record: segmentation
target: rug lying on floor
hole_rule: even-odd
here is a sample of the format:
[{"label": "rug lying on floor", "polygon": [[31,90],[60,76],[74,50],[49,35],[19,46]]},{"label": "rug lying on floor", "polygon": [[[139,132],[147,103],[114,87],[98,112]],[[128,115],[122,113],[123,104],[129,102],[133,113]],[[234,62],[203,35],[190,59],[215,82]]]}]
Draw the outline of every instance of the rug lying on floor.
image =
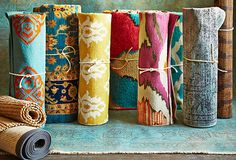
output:
[{"label": "rug lying on floor", "polygon": [[[218,119],[218,123],[214,128],[200,129],[184,126],[182,122],[178,121],[175,125],[160,127],[151,127],[139,125],[137,123],[137,116],[136,111],[110,111],[110,120],[107,124],[100,126],[83,126],[75,123],[57,124],[47,124],[45,128],[47,130],[52,134],[52,141],[51,154],[55,153],[62,154],[90,154],[121,153],[197,153],[220,154],[236,154],[236,117],[229,119]],[[178,115],[179,120],[182,115],[180,111]]]},{"label": "rug lying on floor", "polygon": [[[216,126],[212,128],[201,129],[188,127],[183,125],[182,121],[178,121],[175,125],[159,127],[154,127],[142,126],[137,124],[137,115],[135,111],[110,111],[110,120],[107,124],[100,126],[83,126],[75,123],[57,124],[46,124],[45,129],[51,133],[52,137],[51,154],[94,154],[117,153],[195,153],[218,154],[236,154],[236,116],[231,119],[218,119],[218,122]],[[182,117],[180,110],[177,117],[180,119]],[[1,155],[6,153],[0,152]],[[234,114],[236,110],[234,106]]]}]

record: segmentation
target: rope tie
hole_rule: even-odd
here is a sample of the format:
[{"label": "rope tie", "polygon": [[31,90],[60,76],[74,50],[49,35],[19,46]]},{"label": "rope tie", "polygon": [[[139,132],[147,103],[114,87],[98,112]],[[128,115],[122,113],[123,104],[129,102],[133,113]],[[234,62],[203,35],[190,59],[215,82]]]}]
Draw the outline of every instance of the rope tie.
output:
[{"label": "rope tie", "polygon": [[[184,56],[183,58],[188,61],[190,62],[203,63],[207,63],[218,64],[218,61],[214,59],[213,52],[213,48],[211,43],[211,60],[201,60],[191,59]],[[218,71],[225,73],[226,73],[229,71],[221,69],[217,67]]]},{"label": "rope tie", "polygon": [[111,62],[101,61],[93,61],[95,62],[91,61],[81,61],[78,63],[83,64],[109,64]]},{"label": "rope tie", "polygon": [[112,60],[124,61],[125,62],[123,66],[119,67],[110,67],[115,70],[120,70],[124,68],[126,66],[127,66],[130,61],[139,61],[136,59],[131,59],[127,58],[127,56],[133,48],[132,46],[125,54],[125,57],[123,58],[109,58]]},{"label": "rope tie", "polygon": [[[47,56],[51,56],[62,55],[67,61],[69,65],[69,67],[67,71],[65,72],[67,73],[71,70],[72,66],[72,65],[69,59],[66,55],[71,54],[71,53],[76,54],[76,51],[74,47],[70,46],[65,46],[67,47],[64,47],[61,53],[57,51],[57,54],[46,54]],[[70,49],[69,48],[73,50],[72,52],[65,52],[66,49]]]},{"label": "rope tie", "polygon": [[184,56],[184,59],[191,62],[204,63],[210,63],[214,64],[217,63],[218,65],[218,61],[214,60],[215,59],[208,61],[210,60],[202,60],[190,59]]},{"label": "rope tie", "polygon": [[88,72],[91,72],[94,68],[95,67],[96,69],[97,66],[95,65],[104,64],[110,64],[110,62],[109,61],[105,62],[107,61],[93,61],[95,62],[91,61],[81,61],[78,63],[83,64],[92,64],[92,66],[90,66],[89,70],[88,68]]},{"label": "rope tie", "polygon": [[222,28],[218,30],[220,31],[227,32],[230,32],[234,30],[234,27],[230,28],[227,29],[226,27],[226,29]]},{"label": "rope tie", "polygon": [[20,74],[16,74],[16,73],[9,72],[10,75],[15,76],[22,77],[19,84],[19,88],[21,89],[22,87],[22,83],[24,79],[33,77],[41,75],[45,75],[46,72],[42,73],[34,74],[33,75],[29,74],[24,75]]},{"label": "rope tie", "polygon": [[137,68],[140,70],[140,74],[142,74],[148,72],[163,72],[165,70],[170,69],[174,69],[177,74],[178,72],[179,71],[175,68],[178,67],[183,66],[183,64],[176,64],[178,65],[173,65],[168,67],[160,68]]}]

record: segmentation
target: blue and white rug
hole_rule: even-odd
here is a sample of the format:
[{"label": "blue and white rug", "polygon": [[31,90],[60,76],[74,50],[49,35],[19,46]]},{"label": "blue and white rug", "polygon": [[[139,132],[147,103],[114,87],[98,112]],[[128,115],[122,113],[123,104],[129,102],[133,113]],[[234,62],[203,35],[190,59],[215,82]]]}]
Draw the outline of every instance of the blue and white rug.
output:
[{"label": "blue and white rug", "polygon": [[[100,126],[83,126],[76,123],[56,124],[48,124],[44,127],[52,134],[52,139],[51,154],[95,154],[118,153],[195,153],[218,154],[236,154],[236,117],[229,119],[218,119],[218,122],[216,126],[211,128],[201,129],[184,126],[179,119],[174,126],[152,127],[137,125],[137,116],[136,111],[110,111],[110,119],[107,124]],[[181,110],[178,113],[178,118],[181,119]]]}]

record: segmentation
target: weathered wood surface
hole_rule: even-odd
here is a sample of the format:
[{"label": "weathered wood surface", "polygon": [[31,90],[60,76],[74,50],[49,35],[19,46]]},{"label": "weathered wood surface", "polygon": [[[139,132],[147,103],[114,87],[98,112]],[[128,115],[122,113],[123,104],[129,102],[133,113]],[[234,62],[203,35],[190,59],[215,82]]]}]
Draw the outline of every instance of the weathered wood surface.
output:
[{"label": "weathered wood surface", "polygon": [[[136,160],[155,160],[159,159],[164,160],[171,160],[175,159],[182,160],[226,160],[234,160],[236,159],[236,155],[216,155],[196,154],[104,154],[102,155],[49,155],[43,159],[46,160],[59,160],[57,159],[64,160],[89,160],[93,160],[91,159],[98,160],[131,160],[129,159]],[[0,156],[0,160],[16,160],[18,159],[12,156]]]},{"label": "weathered wood surface", "polygon": [[233,88],[233,37],[233,30],[229,30],[233,28],[233,0],[215,0],[215,5],[221,8],[225,11],[226,14],[226,18],[219,32],[219,55],[218,59],[219,63],[218,66],[219,68],[227,71],[227,73],[219,71],[218,72],[218,118],[231,118],[232,116],[232,110]]}]

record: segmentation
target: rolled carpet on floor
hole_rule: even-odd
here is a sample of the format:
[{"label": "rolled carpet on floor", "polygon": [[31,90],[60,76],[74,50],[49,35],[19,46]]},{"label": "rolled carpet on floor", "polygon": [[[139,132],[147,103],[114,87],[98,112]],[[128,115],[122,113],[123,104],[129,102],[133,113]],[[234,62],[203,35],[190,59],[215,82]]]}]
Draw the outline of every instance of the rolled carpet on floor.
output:
[{"label": "rolled carpet on floor", "polygon": [[27,126],[23,126],[19,125],[14,127],[5,126],[5,128],[8,128],[1,131],[2,125],[3,124],[11,123],[16,124],[18,123],[13,121],[12,120],[1,117],[0,118],[0,149],[16,156],[20,158],[25,160],[32,159],[41,159],[44,157],[49,153],[49,149],[51,144],[51,137],[49,133],[47,131],[33,127]]},{"label": "rolled carpet on floor", "polygon": [[[13,120],[17,121],[18,125],[19,123],[23,123],[36,127],[41,127],[46,121],[46,115],[45,113],[39,105],[33,102],[23,100],[19,100],[9,96],[0,96],[0,116],[5,116],[3,117],[9,118]],[[10,124],[13,125],[15,124]],[[1,127],[1,123],[0,125]]]},{"label": "rolled carpet on floor", "polygon": [[48,154],[51,143],[51,135],[46,131],[35,127],[40,127],[44,125],[46,121],[46,117],[45,113],[41,107],[35,103],[23,100],[19,100],[12,97],[6,96],[0,96],[0,149],[10,153],[22,159],[40,159],[44,157]]},{"label": "rolled carpet on floor", "polygon": [[45,4],[41,6],[34,8],[34,12],[46,13],[46,71],[45,98],[47,119],[47,123],[61,123],[73,121],[77,120],[78,94],[79,65],[78,36],[78,13],[81,12],[81,7],[78,5],[51,5]]},{"label": "rolled carpet on floor", "polygon": [[138,122],[139,124],[155,126],[169,125],[174,123],[175,113],[175,107],[172,103],[172,95],[171,72],[170,60],[171,56],[171,47],[170,42],[176,21],[178,20],[179,16],[168,12],[154,11],[149,11],[145,12],[142,12],[139,14],[140,18],[139,47],[139,61],[138,68],[139,66],[138,91]]},{"label": "rolled carpet on floor", "polygon": [[79,91],[78,122],[85,125],[98,125],[106,123],[108,120],[109,96],[109,90],[110,68],[110,43],[111,21],[111,14],[95,13],[79,13],[78,17],[79,19],[79,39],[80,61],[80,72]]},{"label": "rolled carpet on floor", "polygon": [[210,127],[216,125],[217,121],[217,95],[218,61],[218,31],[223,23],[225,18],[225,12],[221,9],[217,7],[210,8],[189,8],[183,9],[184,51],[184,92],[183,115],[184,123],[189,126],[196,127]]},{"label": "rolled carpet on floor", "polygon": [[173,89],[174,93],[173,98],[174,103],[176,103],[177,107],[177,109],[182,109],[183,103],[183,61],[183,17],[182,12],[173,12],[173,14],[176,14],[180,16],[180,17],[176,23],[174,30],[173,36],[171,42],[171,66],[173,66],[175,68],[171,70],[173,85]]},{"label": "rolled carpet on floor", "polygon": [[7,12],[6,15],[9,21],[10,27],[9,47],[10,81],[10,95],[18,99],[27,100],[34,102],[40,105],[41,108],[45,109],[45,59],[46,41],[46,37],[45,14],[22,12],[14,11],[16,12]]},{"label": "rolled carpet on floor", "polygon": [[138,59],[138,55],[139,20],[139,16],[138,11],[126,10],[128,11],[122,10],[118,10],[114,11],[106,11],[106,13],[111,13],[112,17],[111,30],[111,60],[110,93],[110,106],[109,104],[110,109],[124,110],[137,109],[137,76],[138,68],[137,70]]}]

